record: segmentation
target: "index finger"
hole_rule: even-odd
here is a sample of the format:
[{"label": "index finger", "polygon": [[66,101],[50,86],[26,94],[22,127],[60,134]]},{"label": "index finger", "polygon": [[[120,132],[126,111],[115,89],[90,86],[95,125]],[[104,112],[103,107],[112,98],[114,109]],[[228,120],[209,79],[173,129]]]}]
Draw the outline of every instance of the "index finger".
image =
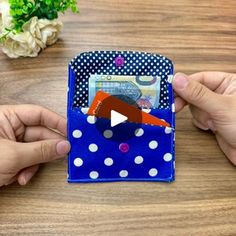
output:
[{"label": "index finger", "polygon": [[13,106],[13,108],[18,117],[24,125],[29,126],[36,126],[40,125],[49,128],[57,130],[63,134],[65,137],[67,132],[66,133],[67,128],[66,119],[60,115],[50,110],[40,106],[34,105],[16,105],[18,106]]}]

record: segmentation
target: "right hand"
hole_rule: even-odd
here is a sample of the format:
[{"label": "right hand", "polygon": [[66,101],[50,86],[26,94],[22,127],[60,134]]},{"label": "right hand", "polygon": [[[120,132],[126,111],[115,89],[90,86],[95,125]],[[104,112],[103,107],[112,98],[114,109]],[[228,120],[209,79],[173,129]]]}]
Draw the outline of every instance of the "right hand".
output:
[{"label": "right hand", "polygon": [[220,72],[201,72],[188,76],[181,73],[177,73],[174,78],[173,85],[175,91],[177,95],[175,102],[177,112],[183,109],[185,105],[189,104],[191,112],[193,116],[193,124],[203,130],[212,130],[215,134],[218,143],[221,149],[233,164],[236,165],[236,74],[232,74]]}]

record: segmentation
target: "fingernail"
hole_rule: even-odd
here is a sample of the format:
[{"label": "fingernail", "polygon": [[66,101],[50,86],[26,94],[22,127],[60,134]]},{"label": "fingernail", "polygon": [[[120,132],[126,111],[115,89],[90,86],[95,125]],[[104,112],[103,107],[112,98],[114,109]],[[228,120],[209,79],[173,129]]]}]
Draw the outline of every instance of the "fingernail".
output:
[{"label": "fingernail", "polygon": [[26,172],[23,178],[22,176],[22,184],[25,185],[30,181],[34,174],[35,173],[29,172],[27,174]]},{"label": "fingernail", "polygon": [[207,121],[208,126],[210,130],[214,131],[212,132],[216,131],[215,127],[212,120],[208,120],[210,121]]},{"label": "fingernail", "polygon": [[173,84],[174,88],[177,89],[181,90],[186,88],[188,83],[188,78],[185,74],[181,73],[177,73],[174,77]]},{"label": "fingernail", "polygon": [[67,141],[59,141],[61,142],[57,143],[56,150],[58,155],[61,156],[68,154],[68,151],[69,153],[71,147],[69,142]]},{"label": "fingernail", "polygon": [[22,176],[24,177],[21,177],[20,181],[18,181],[20,185],[24,186],[25,184],[26,186],[27,182],[26,176]]}]

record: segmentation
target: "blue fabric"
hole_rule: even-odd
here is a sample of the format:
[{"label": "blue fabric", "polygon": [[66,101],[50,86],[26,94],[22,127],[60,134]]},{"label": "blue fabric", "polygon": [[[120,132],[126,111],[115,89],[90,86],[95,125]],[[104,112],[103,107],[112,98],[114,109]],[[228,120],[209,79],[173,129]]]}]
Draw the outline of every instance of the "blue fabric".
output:
[{"label": "blue fabric", "polygon": [[[174,98],[172,87],[173,66],[170,60],[162,56],[152,54],[137,52],[90,52],[84,53],[73,59],[69,66],[68,114],[68,138],[72,145],[68,160],[68,182],[97,182],[120,181],[165,181],[169,182],[175,180],[175,147],[174,149],[175,125]],[[152,109],[148,112],[153,115],[170,123],[172,128],[169,128],[142,124],[137,135],[124,142],[129,146],[129,151],[124,153],[120,151],[120,142],[115,141],[97,130],[94,119],[86,114],[88,103],[88,79],[91,74],[130,75],[140,75],[161,76],[161,85],[160,104],[158,108]],[[111,129],[107,130],[107,125],[110,121],[106,119],[99,118],[104,122],[104,132],[110,132],[114,135],[122,136],[122,133]],[[128,122],[121,125],[131,132],[137,133],[136,126]],[[119,56],[123,57],[125,62],[123,67],[115,66],[115,59]]]}]

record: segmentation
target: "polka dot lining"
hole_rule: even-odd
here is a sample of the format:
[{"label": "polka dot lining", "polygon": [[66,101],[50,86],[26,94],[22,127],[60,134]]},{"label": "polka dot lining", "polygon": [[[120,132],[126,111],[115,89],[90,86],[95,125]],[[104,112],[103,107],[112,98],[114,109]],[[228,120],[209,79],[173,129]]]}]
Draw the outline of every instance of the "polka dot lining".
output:
[{"label": "polka dot lining", "polygon": [[[169,108],[169,96],[167,88],[171,78],[167,76],[172,73],[172,64],[169,60],[162,56],[155,56],[151,54],[146,53],[128,52],[112,52],[96,51],[98,52],[86,53],[82,54],[72,60],[71,67],[76,74],[75,92],[74,99],[74,107],[88,107],[88,92],[89,88],[88,81],[91,74],[118,75],[123,75],[138,76],[142,75],[153,76],[159,76],[161,79],[160,104],[158,108],[161,109],[165,109]],[[123,57],[125,62],[123,66],[116,66],[115,60],[118,56]]]}]

